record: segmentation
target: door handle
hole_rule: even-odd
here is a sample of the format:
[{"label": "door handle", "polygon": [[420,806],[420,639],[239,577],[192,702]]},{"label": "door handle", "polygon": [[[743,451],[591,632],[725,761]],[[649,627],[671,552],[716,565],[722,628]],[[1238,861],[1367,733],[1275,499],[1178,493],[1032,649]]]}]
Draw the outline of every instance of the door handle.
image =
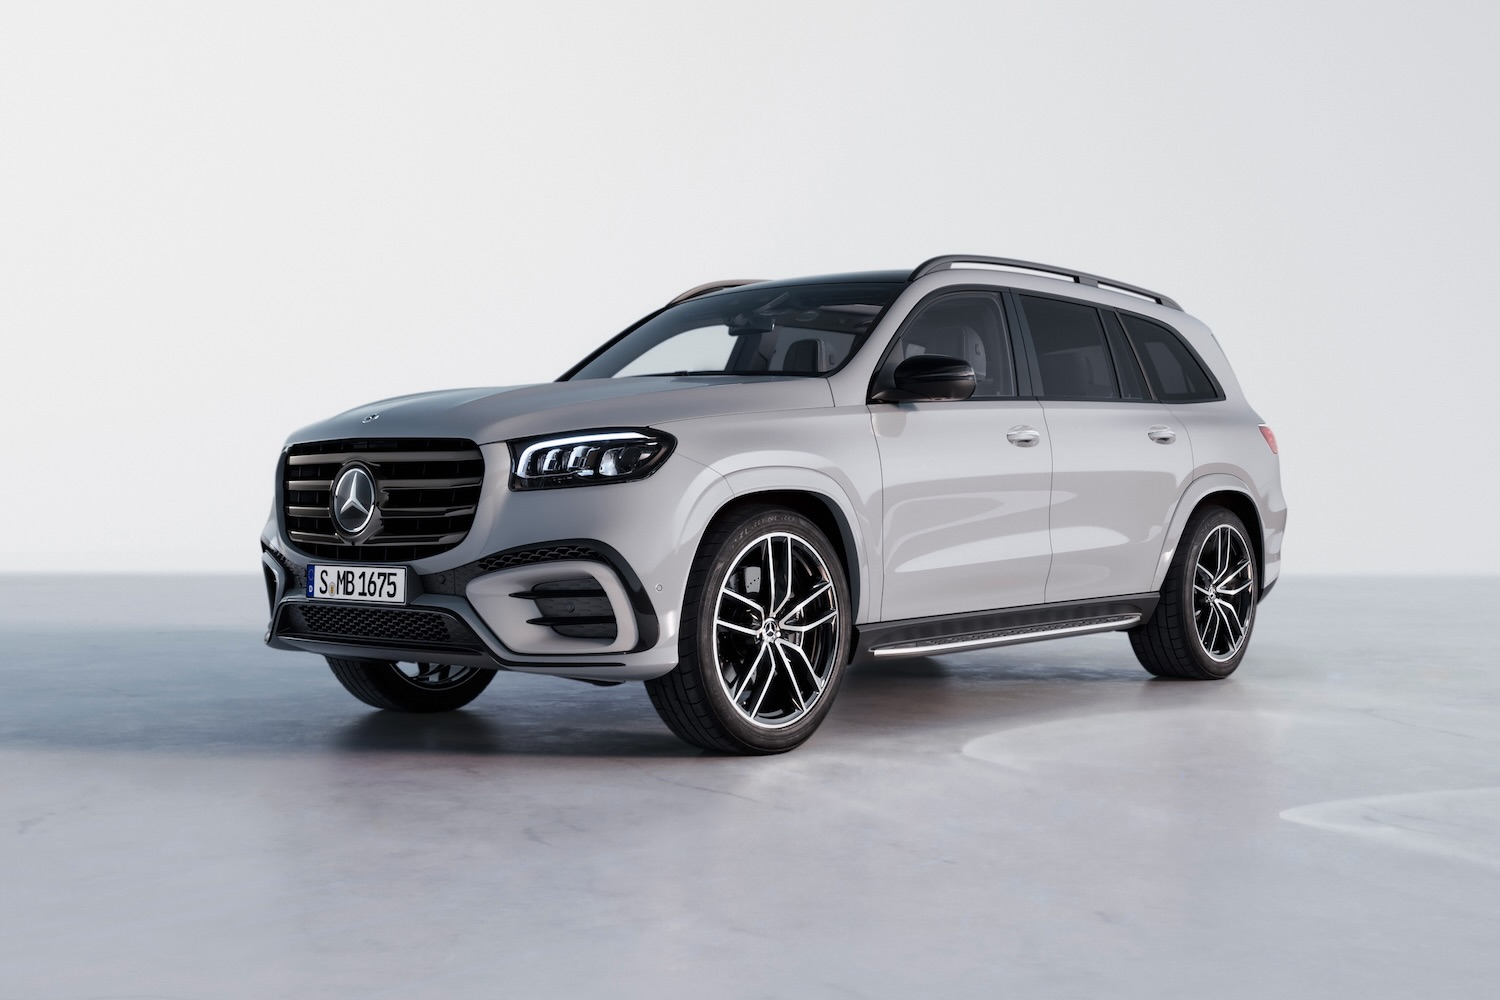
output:
[{"label": "door handle", "polygon": [[1147,436],[1153,441],[1159,444],[1172,444],[1176,439],[1176,432],[1166,425],[1155,425],[1147,429]]},{"label": "door handle", "polygon": [[1027,425],[1017,425],[1008,430],[1005,438],[1014,445],[1021,447],[1032,447],[1040,441],[1040,434],[1033,428]]}]

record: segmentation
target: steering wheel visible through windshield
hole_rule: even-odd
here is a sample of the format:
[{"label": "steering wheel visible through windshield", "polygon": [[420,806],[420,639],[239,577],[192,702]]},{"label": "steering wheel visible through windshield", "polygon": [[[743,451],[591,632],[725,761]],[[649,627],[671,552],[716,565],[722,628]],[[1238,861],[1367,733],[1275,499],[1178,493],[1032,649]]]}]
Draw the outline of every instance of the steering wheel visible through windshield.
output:
[{"label": "steering wheel visible through windshield", "polygon": [[881,313],[906,285],[889,282],[846,282],[779,285],[771,283],[705,295],[663,310],[622,335],[568,376],[571,380],[656,375],[824,375],[837,369],[857,350]]}]

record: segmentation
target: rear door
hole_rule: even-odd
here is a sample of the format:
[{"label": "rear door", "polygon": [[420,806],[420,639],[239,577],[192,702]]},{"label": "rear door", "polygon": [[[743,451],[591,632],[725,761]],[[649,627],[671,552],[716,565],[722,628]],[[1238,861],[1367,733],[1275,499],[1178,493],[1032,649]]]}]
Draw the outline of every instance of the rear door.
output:
[{"label": "rear door", "polygon": [[1044,599],[1051,603],[1149,592],[1170,518],[1194,466],[1186,427],[1166,406],[1153,400],[1115,312],[1086,303],[1046,295],[1016,292],[1014,296],[1033,378],[1051,438],[1053,470],[1050,509],[1051,565]]},{"label": "rear door", "polygon": [[1041,405],[1020,393],[1024,381],[999,293],[990,289],[943,292],[918,306],[902,329],[881,369],[923,352],[968,360],[978,375],[978,389],[970,400],[869,405],[881,462],[885,545],[883,620],[890,621],[1042,603],[1050,557],[1047,508],[1050,502],[1051,453]]}]

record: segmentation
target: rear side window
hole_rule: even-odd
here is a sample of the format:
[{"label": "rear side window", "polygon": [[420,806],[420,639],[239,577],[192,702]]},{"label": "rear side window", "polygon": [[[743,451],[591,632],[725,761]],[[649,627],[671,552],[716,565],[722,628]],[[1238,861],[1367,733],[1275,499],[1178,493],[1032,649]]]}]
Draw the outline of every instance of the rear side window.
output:
[{"label": "rear side window", "polygon": [[1018,295],[1036,355],[1041,382],[1038,394],[1045,397],[1069,399],[1120,399],[1119,388],[1103,325],[1097,309],[1083,304],[1027,295]]},{"label": "rear side window", "polygon": [[1212,380],[1192,352],[1176,333],[1164,326],[1137,316],[1124,314],[1122,319],[1157,398],[1166,402],[1193,402],[1219,399],[1219,394]]}]

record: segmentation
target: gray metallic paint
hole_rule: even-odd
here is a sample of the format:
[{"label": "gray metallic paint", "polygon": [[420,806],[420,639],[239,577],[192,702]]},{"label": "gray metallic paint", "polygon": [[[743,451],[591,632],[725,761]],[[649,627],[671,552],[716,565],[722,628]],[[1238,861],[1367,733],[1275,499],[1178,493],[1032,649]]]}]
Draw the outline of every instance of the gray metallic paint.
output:
[{"label": "gray metallic paint", "polygon": [[[423,594],[413,602],[455,609],[518,670],[623,681],[660,676],[677,662],[678,625],[690,566],[705,529],[725,505],[773,490],[811,493],[828,507],[855,548],[849,568],[858,624],[1120,595],[1158,589],[1187,518],[1200,498],[1224,490],[1250,497],[1260,514],[1267,586],[1277,578],[1286,511],[1276,458],[1265,444],[1223,352],[1207,328],[1187,315],[1136,297],[1045,277],[957,268],[912,281],[843,370],[821,377],[645,377],[437,391],[377,401],[296,431],[287,443],[358,437],[457,437],[480,444],[488,472],[467,539],[450,551],[408,564],[419,574],[438,573],[504,549],[568,538],[597,538],[614,547],[641,579],[660,623],[659,640],[643,652],[568,656],[566,665],[509,651],[462,598]],[[963,284],[1034,290],[1143,314],[1181,332],[1213,370],[1228,398],[1215,403],[1063,403],[1034,401],[866,404],[873,371],[912,306],[936,290]],[[599,428],[655,426],[677,437],[677,450],[653,475],[637,482],[524,492],[509,490],[510,439]],[[920,427],[922,417],[956,428],[985,422],[975,414],[996,411],[992,449]],[[1036,426],[1042,445],[1026,450],[1005,443],[1005,429],[1018,422]],[[262,541],[303,564],[272,511]],[[1149,424],[1180,427],[1178,442],[1160,446],[1144,437]],[[974,551],[1000,556],[995,566],[973,558]],[[379,426],[361,422],[378,411]]]}]

